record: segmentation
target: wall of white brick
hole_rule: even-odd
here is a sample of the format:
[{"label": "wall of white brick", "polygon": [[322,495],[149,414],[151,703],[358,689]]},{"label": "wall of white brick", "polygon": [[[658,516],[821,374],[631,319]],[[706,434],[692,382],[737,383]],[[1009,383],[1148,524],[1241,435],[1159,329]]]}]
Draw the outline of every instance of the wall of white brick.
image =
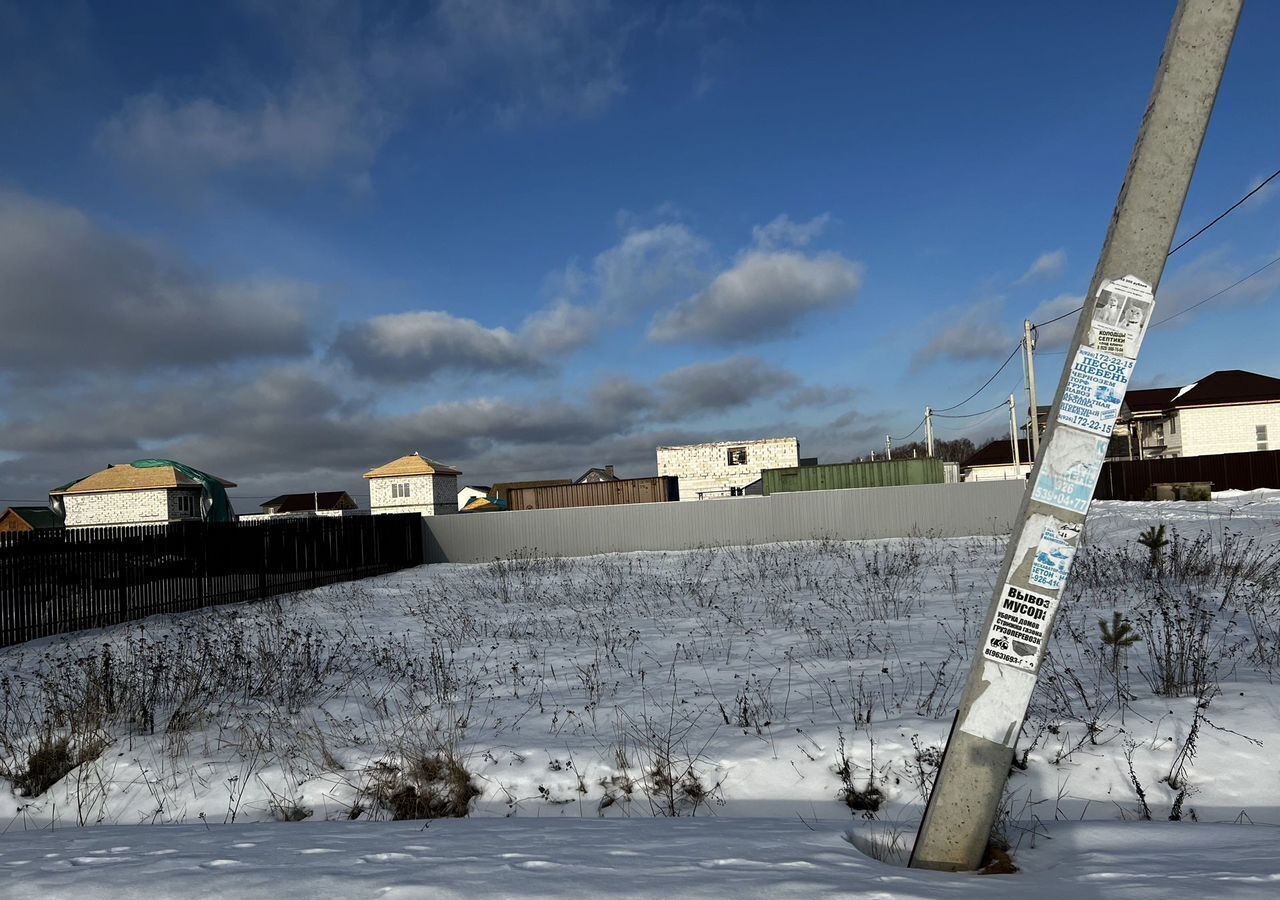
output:
[{"label": "wall of white brick", "polygon": [[1189,408],[1179,410],[1180,456],[1190,456],[1223,453],[1250,452],[1257,450],[1256,427],[1263,424],[1267,427],[1268,449],[1280,449],[1280,403],[1246,404],[1206,408]]},{"label": "wall of white brick", "polygon": [[[674,476],[678,478],[681,501],[709,498],[728,496],[731,489],[744,487],[758,479],[764,469],[799,466],[798,438],[791,437],[749,441],[725,442],[657,448],[658,476]],[[745,465],[728,465],[728,450],[738,447],[745,448],[747,457]]]},{"label": "wall of white brick", "polygon": [[67,527],[75,527],[164,523],[170,520],[170,491],[163,489],[134,491],[119,491],[91,494],[71,494],[63,496]]},{"label": "wall of white brick", "polygon": [[[370,491],[370,507],[373,514],[400,513],[415,512],[425,516],[457,514],[457,475],[412,475],[407,476],[381,476],[368,479]],[[393,497],[393,484],[409,484],[409,497]]]},{"label": "wall of white brick", "polygon": [[1032,467],[1028,462],[1016,467],[1011,463],[1006,465],[980,466],[967,470],[963,478],[964,482],[994,481],[1007,480],[1025,480]]}]

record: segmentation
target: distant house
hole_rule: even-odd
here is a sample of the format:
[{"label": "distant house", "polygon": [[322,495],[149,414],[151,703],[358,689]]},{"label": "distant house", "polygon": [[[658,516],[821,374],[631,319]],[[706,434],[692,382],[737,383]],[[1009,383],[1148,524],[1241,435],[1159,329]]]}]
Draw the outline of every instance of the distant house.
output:
[{"label": "distant house", "polygon": [[1280,449],[1280,379],[1241,370],[1216,371],[1191,385],[1128,391],[1122,409],[1117,433],[1126,437],[1131,458],[1152,459]]},{"label": "distant house", "polygon": [[481,498],[487,497],[492,489],[489,485],[467,485],[457,492],[457,506],[459,511],[463,510],[471,500]]},{"label": "distant house", "polygon": [[461,471],[420,455],[416,451],[363,474],[370,484],[370,507],[373,514],[416,512],[424,516],[454,514],[458,512],[457,497],[457,480]]},{"label": "distant house", "polygon": [[680,500],[697,500],[744,495],[746,487],[761,478],[764,469],[797,467],[800,463],[798,438],[793,437],[734,441],[656,448],[658,476],[673,476],[679,479]]},{"label": "distant house", "polygon": [[569,479],[545,479],[538,480],[507,482],[499,482],[494,484],[489,495],[500,500],[505,504],[509,501],[509,494],[512,489],[531,488],[573,484]]},{"label": "distant house", "polygon": [[0,516],[0,533],[11,532],[24,532],[64,527],[64,518],[55,511],[46,506],[16,506],[7,508]]},{"label": "distant house", "polygon": [[329,491],[325,492],[309,492],[280,495],[260,505],[261,513],[265,515],[276,515],[313,512],[353,510],[357,509],[357,503],[344,491]]},{"label": "distant house", "polygon": [[574,484],[606,482],[620,480],[615,474],[613,465],[608,465],[603,468],[594,467],[589,469],[573,481]]},{"label": "distant house", "polygon": [[114,465],[50,492],[50,497],[55,509],[61,506],[67,527],[80,527],[155,524],[196,520],[231,521],[234,516],[224,490],[236,484],[179,463],[163,460],[141,460],[130,464]]},{"label": "distant house", "polygon": [[965,482],[1026,479],[1032,468],[1029,443],[1026,437],[1018,440],[1019,463],[1015,465],[1011,441],[1008,437],[992,440],[961,464],[961,479]]}]

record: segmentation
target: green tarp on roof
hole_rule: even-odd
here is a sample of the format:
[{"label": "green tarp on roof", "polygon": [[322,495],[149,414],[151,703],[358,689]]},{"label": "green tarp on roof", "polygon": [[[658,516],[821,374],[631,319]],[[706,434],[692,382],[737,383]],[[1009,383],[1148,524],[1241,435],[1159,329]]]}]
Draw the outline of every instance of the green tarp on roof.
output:
[{"label": "green tarp on roof", "polygon": [[210,522],[229,522],[234,520],[234,513],[229,502],[225,488],[219,480],[209,474],[172,460],[160,459],[144,459],[131,462],[133,468],[150,468],[171,467],[202,485],[202,500],[201,504],[202,518]]}]

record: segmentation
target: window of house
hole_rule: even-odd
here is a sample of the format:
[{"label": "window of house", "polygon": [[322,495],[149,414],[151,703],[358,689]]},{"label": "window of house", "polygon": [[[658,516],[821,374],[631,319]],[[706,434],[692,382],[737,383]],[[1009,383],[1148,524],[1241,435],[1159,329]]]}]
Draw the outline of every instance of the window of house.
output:
[{"label": "window of house", "polygon": [[1169,426],[1168,430],[1170,435],[1177,435],[1177,420],[1175,416],[1169,418],[1168,422]]},{"label": "window of house", "polygon": [[194,515],[194,497],[190,494],[182,493],[176,495],[176,510],[178,515],[183,516],[190,516]]},{"label": "window of house", "polygon": [[736,447],[727,449],[727,464],[731,466],[738,465],[745,465],[747,462],[747,449],[744,447]]},{"label": "window of house", "polygon": [[1267,450],[1269,446],[1268,443],[1267,425],[1257,425],[1255,430],[1257,446],[1257,450]]},{"label": "window of house", "polygon": [[410,495],[410,483],[392,483],[392,498],[408,498]]}]

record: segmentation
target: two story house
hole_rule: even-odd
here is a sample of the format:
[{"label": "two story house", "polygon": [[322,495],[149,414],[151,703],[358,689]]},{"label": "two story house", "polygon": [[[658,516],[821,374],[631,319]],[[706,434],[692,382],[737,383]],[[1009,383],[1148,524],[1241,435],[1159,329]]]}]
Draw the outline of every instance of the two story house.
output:
[{"label": "two story house", "polygon": [[1126,396],[1117,432],[1127,435],[1130,458],[1152,459],[1280,449],[1280,379],[1241,370],[1225,370],[1215,372],[1188,386],[1131,390]]},{"label": "two story house", "polygon": [[420,455],[416,451],[363,474],[369,482],[371,512],[375,514],[398,513],[418,513],[424,516],[458,513],[458,493],[457,481],[461,471]]}]

